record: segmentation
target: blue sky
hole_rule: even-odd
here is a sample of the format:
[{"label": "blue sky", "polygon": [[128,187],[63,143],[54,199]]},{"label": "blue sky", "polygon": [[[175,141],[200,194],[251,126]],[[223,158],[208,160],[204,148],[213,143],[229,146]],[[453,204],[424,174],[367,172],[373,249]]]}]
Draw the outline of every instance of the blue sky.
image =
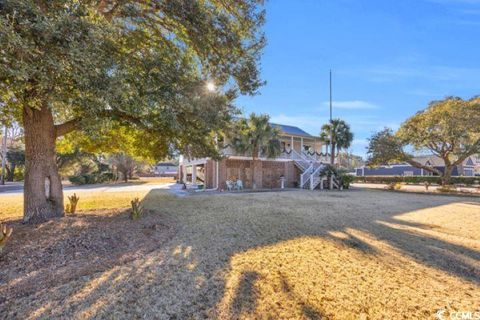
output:
[{"label": "blue sky", "polygon": [[386,126],[397,128],[400,123],[417,111],[426,107],[430,101],[452,95],[468,98],[480,94],[480,0],[314,0],[306,1],[271,0],[266,3],[267,21],[264,29],[268,42],[261,61],[262,76],[267,83],[256,97],[239,97],[236,104],[245,112],[269,113],[273,122],[298,126],[317,136],[320,127],[328,118],[328,70],[333,69],[333,94],[334,106],[333,115],[349,122],[355,135],[352,152],[364,156],[368,137],[374,132]]}]

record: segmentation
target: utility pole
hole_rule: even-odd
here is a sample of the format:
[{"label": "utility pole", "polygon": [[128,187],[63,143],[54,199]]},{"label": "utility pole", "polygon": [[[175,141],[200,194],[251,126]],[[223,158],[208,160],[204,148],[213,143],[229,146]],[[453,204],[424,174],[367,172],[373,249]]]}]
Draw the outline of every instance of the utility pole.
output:
[{"label": "utility pole", "polygon": [[6,165],[7,149],[7,133],[8,133],[6,124],[5,126],[4,124],[4,133],[2,143],[2,166],[1,173],[0,184],[3,185],[5,184],[5,169]]},{"label": "utility pole", "polygon": [[332,164],[333,154],[333,136],[332,113],[332,72],[330,68],[330,75],[329,73],[330,78],[330,82],[329,80],[330,86],[330,101],[329,105],[330,109],[330,140],[330,161]]}]

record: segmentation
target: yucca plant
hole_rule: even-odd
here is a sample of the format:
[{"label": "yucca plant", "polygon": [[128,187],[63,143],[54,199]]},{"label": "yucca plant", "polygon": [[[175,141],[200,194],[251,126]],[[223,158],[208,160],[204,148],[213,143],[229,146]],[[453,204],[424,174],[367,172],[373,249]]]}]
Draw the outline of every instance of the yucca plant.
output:
[{"label": "yucca plant", "polygon": [[140,198],[135,198],[135,199],[131,201],[132,210],[130,216],[131,219],[134,220],[138,219],[143,213],[143,208],[139,199]]},{"label": "yucca plant", "polygon": [[425,186],[426,191],[428,191],[431,184],[429,181],[425,181],[424,184],[424,188]]},{"label": "yucca plant", "polygon": [[70,214],[75,214],[77,205],[79,200],[79,197],[74,193],[73,195],[68,197],[69,201],[69,204],[66,205],[66,209],[65,211]]},{"label": "yucca plant", "polygon": [[8,225],[2,224],[0,222],[0,253],[1,253],[6,243],[11,236],[13,231],[13,228],[6,226]]}]

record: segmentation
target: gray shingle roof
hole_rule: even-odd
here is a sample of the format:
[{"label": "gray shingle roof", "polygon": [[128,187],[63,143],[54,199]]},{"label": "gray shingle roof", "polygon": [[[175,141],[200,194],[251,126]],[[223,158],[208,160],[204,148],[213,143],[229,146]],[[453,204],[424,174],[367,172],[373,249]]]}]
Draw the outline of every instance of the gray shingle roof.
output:
[{"label": "gray shingle roof", "polygon": [[295,126],[284,125],[280,124],[271,123],[272,126],[277,128],[283,132],[281,133],[299,136],[309,137],[313,137],[313,136],[299,128]]},{"label": "gray shingle roof", "polygon": [[[445,165],[443,159],[435,155],[428,155],[424,156],[418,156],[413,158],[413,160],[414,160],[421,163],[421,164],[426,165],[442,167]],[[464,160],[462,164],[465,165],[473,165],[468,163],[472,161],[470,158],[472,157],[468,157],[468,158]]]}]

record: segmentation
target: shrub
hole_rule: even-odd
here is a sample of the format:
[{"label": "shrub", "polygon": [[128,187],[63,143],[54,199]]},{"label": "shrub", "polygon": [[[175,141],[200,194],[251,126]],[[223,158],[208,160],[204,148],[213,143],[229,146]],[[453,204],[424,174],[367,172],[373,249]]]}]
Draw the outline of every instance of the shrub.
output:
[{"label": "shrub", "polygon": [[72,214],[75,214],[78,201],[79,201],[79,197],[74,193],[74,195],[68,197],[69,201],[69,204],[67,204],[65,212]]},{"label": "shrub", "polygon": [[334,174],[334,175],[338,175],[336,168],[330,164],[323,164],[323,169],[320,170],[319,175],[322,176],[328,176]]},{"label": "shrub", "polygon": [[396,183],[393,182],[389,183],[386,187],[385,185],[385,189],[390,190],[394,190],[395,186],[395,184]]},{"label": "shrub", "polygon": [[386,187],[385,185],[385,189],[390,190],[400,190],[402,188],[402,184],[398,182],[393,182],[389,183]]},{"label": "shrub", "polygon": [[68,178],[71,183],[76,185],[91,184],[101,183],[114,180],[114,174],[110,172],[97,172],[93,173],[90,173],[73,176],[71,176]]},{"label": "shrub", "polygon": [[344,170],[338,170],[337,173],[337,177],[340,184],[345,189],[349,189],[350,184],[354,181],[355,177],[354,175],[348,174],[348,172]]},{"label": "shrub", "polygon": [[138,219],[143,213],[143,208],[141,205],[139,198],[135,198],[135,199],[131,201],[132,210],[130,216],[131,219],[134,220]]},{"label": "shrub", "polygon": [[81,185],[86,184],[86,181],[83,175],[79,175],[77,176],[71,176],[68,178],[71,183],[77,185]]},{"label": "shrub", "polygon": [[431,183],[428,181],[424,181],[424,185],[427,192]]},{"label": "shrub", "polygon": [[11,236],[13,231],[13,228],[9,227],[4,224],[0,223],[0,253],[2,252],[4,247]]}]

